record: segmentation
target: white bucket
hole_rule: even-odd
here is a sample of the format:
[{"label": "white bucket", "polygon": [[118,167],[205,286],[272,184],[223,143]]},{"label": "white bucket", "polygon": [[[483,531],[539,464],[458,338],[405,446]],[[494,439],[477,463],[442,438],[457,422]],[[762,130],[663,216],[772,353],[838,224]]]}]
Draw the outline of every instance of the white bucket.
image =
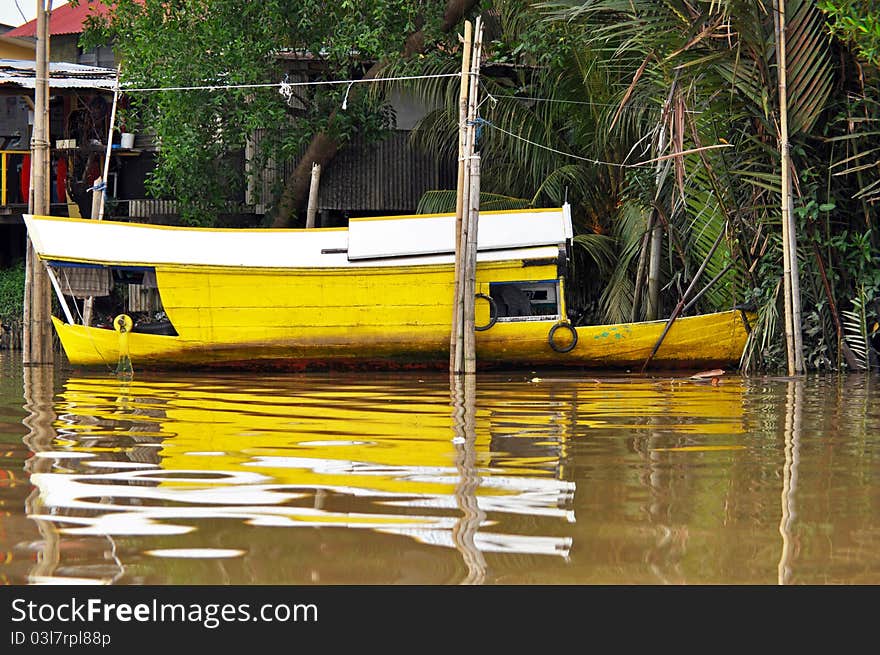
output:
[{"label": "white bucket", "polygon": [[122,133],[120,141],[120,148],[125,149],[132,149],[134,146],[134,141],[135,135],[132,133]]}]

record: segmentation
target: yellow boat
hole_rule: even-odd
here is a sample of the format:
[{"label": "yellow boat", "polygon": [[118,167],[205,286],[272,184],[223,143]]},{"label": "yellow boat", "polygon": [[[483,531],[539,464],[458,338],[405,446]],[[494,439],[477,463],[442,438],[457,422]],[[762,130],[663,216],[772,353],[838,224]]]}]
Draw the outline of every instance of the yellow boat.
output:
[{"label": "yellow boat", "polygon": [[[307,368],[346,367],[448,367],[454,284],[454,214],[351,218],[348,227],[299,230],[189,228],[71,218],[24,215],[29,235],[39,258],[45,263],[65,317],[52,319],[69,362],[78,366],[116,366],[120,356],[120,336],[111,328],[114,315],[143,309],[126,340],[132,363],[142,367]],[[479,213],[476,281],[476,355],[478,368],[539,367],[627,368],[643,365],[664,329],[666,320],[612,325],[575,326],[568,320],[564,288],[572,237],[571,213],[567,204],[561,208]],[[738,310],[677,319],[651,362],[655,368],[694,368],[737,365],[746,344],[749,315]],[[82,297],[102,298],[109,313],[92,321],[82,319]]]}]

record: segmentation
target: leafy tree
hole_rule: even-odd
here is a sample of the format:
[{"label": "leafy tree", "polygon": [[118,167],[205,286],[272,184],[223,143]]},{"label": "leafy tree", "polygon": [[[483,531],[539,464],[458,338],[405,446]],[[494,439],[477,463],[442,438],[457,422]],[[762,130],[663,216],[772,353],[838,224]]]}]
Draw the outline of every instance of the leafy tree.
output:
[{"label": "leafy tree", "polygon": [[[378,136],[393,118],[378,94],[365,94],[341,84],[292,88],[292,102],[274,86],[283,81],[281,61],[292,56],[311,60],[311,81],[336,81],[369,77],[374,63],[415,51],[434,38],[450,31],[473,2],[430,0],[344,0],[340,2],[267,0],[259,2],[220,0],[102,0],[112,7],[106,16],[91,17],[82,45],[112,43],[121,61],[121,77],[133,100],[133,111],[141,122],[154,130],[161,145],[157,167],[149,181],[149,191],[158,196],[173,197],[180,202],[183,217],[190,223],[208,223],[245,184],[240,168],[230,159],[241,152],[256,130],[272,127],[262,145],[267,157],[284,160],[306,151],[273,212],[276,226],[291,225],[305,200],[311,162],[326,164],[354,133]],[[177,89],[203,86],[199,89],[140,92],[135,89]],[[257,175],[261,162],[257,162],[250,175]],[[340,109],[347,92],[346,110]]]},{"label": "leafy tree", "polygon": [[827,14],[829,27],[833,34],[845,42],[853,44],[856,52],[860,57],[875,66],[880,66],[880,8],[874,0],[819,0],[817,4],[821,10]]},{"label": "leafy tree", "polygon": [[[573,46],[591,54],[591,68],[607,71],[608,94],[614,99],[604,118],[582,122],[600,126],[606,138],[581,141],[582,146],[606,144],[596,157],[615,151],[627,151],[642,142],[653,145],[649,156],[673,155],[709,144],[728,144],[732,147],[671,158],[653,172],[640,166],[627,171],[617,211],[609,218],[619,255],[603,296],[608,317],[625,316],[627,306],[637,307],[642,267],[634,239],[641,238],[644,253],[646,228],[659,217],[666,231],[663,265],[667,312],[722,230],[726,236],[709,260],[706,277],[722,276],[695,308],[704,310],[720,309],[750,297],[758,302],[760,319],[750,343],[750,361],[772,366],[780,361],[778,307],[780,303],[779,170],[776,40],[774,34],[775,3],[766,0],[683,2],[553,0],[535,5],[552,19],[583,31],[572,31]],[[833,300],[870,297],[873,279],[845,263],[844,253],[863,252],[854,242],[871,244],[855,234],[870,234],[877,215],[871,203],[879,190],[869,161],[858,160],[859,154],[876,152],[875,94],[876,78],[850,74],[846,56],[838,56],[827,36],[825,18],[811,0],[787,0],[789,134],[794,169],[804,307],[813,314],[811,349],[815,368],[839,365],[846,352]],[[641,214],[641,230],[629,227]],[[845,234],[846,247],[831,240]],[[876,262],[876,248],[864,256]]]}]

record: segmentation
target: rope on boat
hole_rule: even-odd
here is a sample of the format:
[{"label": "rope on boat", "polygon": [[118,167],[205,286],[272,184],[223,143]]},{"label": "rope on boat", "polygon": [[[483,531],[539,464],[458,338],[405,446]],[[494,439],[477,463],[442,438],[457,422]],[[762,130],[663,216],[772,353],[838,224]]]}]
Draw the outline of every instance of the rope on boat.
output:
[{"label": "rope on boat", "polygon": [[133,369],[130,356],[128,336],[133,326],[133,321],[127,314],[120,314],[113,319],[113,326],[119,335],[119,357],[116,372],[117,376],[126,377],[133,375]]}]

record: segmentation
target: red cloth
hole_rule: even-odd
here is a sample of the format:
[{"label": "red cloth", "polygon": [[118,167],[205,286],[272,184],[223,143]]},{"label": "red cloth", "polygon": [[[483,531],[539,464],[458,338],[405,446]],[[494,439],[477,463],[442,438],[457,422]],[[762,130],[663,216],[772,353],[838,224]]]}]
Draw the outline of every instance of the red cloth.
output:
[{"label": "red cloth", "polygon": [[22,167],[20,175],[20,186],[21,202],[28,203],[29,201],[30,176],[31,162],[30,153],[23,154]]},{"label": "red cloth", "polygon": [[67,203],[66,188],[67,162],[65,157],[60,157],[57,162],[56,175],[56,188],[58,200],[59,203]]}]

